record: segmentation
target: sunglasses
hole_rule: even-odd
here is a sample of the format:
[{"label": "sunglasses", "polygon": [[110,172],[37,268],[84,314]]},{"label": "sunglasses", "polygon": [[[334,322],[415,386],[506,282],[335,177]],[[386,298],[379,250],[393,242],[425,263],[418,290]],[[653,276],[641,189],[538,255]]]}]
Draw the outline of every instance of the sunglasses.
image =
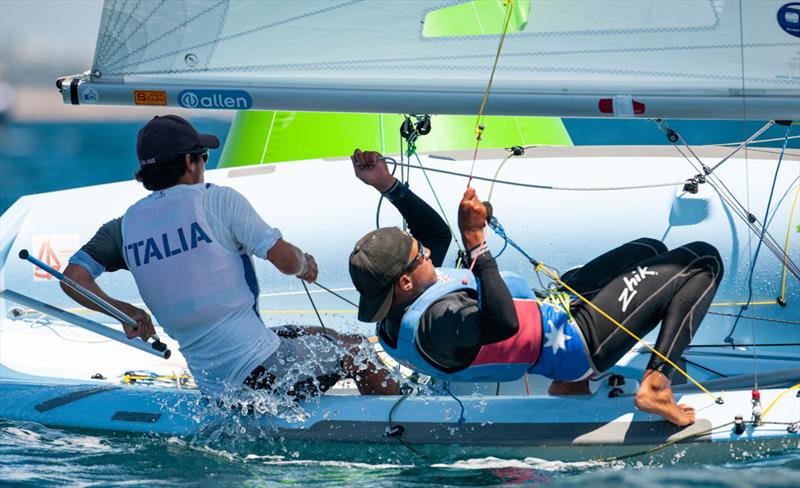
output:
[{"label": "sunglasses", "polygon": [[209,156],[208,151],[204,151],[200,152],[195,152],[189,153],[194,157],[198,156],[202,159],[204,163],[207,163]]},{"label": "sunglasses", "polygon": [[411,261],[409,262],[403,267],[402,274],[412,273],[425,259],[425,248],[421,241],[417,240],[418,246],[418,251],[417,255],[413,257]]}]

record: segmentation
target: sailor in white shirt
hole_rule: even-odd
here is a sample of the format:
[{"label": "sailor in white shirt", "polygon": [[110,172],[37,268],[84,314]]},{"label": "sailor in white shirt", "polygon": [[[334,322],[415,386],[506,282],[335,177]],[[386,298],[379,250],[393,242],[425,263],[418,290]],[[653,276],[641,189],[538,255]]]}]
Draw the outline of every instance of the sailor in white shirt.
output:
[{"label": "sailor in white shirt", "polygon": [[[155,332],[149,315],[144,310],[107,296],[94,280],[103,272],[126,269],[132,273],[142,298],[165,332],[177,341],[197,384],[205,394],[218,394],[227,389],[242,387],[276,390],[301,398],[326,390],[342,377],[353,377],[362,393],[395,393],[397,388],[386,371],[360,352],[367,342],[360,336],[339,334],[314,328],[284,328],[274,331],[263,324],[258,309],[259,288],[253,265],[253,255],[268,260],[281,272],[312,283],[318,275],[315,259],[283,239],[280,231],[268,225],[243,196],[233,189],[204,183],[204,171],[209,149],[219,148],[219,140],[214,135],[200,134],[184,119],[173,114],[154,118],[138,133],[137,150],[140,166],[135,178],[154,192],[132,205],[122,217],[108,222],[71,258],[65,274],[136,319],[139,329],[125,328],[127,336],[147,339]],[[82,305],[97,310],[96,306],[65,286],[64,291]],[[307,367],[291,369],[299,362],[305,362]]]}]

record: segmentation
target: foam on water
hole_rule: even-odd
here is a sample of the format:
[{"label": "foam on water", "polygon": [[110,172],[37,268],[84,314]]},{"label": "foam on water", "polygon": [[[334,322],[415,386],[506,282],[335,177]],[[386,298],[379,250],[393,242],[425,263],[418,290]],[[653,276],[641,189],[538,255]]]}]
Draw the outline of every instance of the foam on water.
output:
[{"label": "foam on water", "polygon": [[12,446],[33,450],[51,450],[68,453],[86,453],[93,454],[101,452],[111,452],[115,450],[102,438],[86,435],[79,435],[45,427],[38,424],[18,422],[4,426],[0,421],[0,446]]},{"label": "foam on water", "polygon": [[620,467],[624,467],[624,463],[609,463],[597,461],[590,461],[568,462],[553,460],[548,460],[532,457],[528,457],[522,460],[506,459],[502,459],[494,457],[463,460],[448,464],[444,463],[432,464],[434,468],[475,470],[490,469],[515,468],[520,469],[533,469],[552,472],[567,472],[603,468],[608,468],[616,466]]},{"label": "foam on water", "polygon": [[284,465],[313,466],[332,467],[352,469],[379,470],[388,470],[393,469],[412,468],[416,466],[408,464],[374,464],[354,462],[338,461],[327,461],[292,459],[287,459],[283,456],[273,455],[266,455],[262,456],[251,454],[244,457],[245,461],[256,461],[262,464],[271,465]]}]

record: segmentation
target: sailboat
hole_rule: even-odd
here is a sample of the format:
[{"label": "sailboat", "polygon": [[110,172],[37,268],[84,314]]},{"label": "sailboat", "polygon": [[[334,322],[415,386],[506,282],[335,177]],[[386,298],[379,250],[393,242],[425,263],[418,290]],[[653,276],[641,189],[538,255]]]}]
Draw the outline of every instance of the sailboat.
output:
[{"label": "sailboat", "polygon": [[[456,203],[468,180],[491,202],[507,236],[551,268],[566,271],[619,244],[643,236],[657,237],[671,247],[703,238],[719,248],[727,271],[711,309],[681,362],[691,380],[674,388],[679,401],[696,407],[699,421],[684,429],[633,409],[633,396],[650,352],[642,344],[621,360],[609,375],[595,379],[590,396],[549,397],[543,379],[532,377],[508,384],[450,384],[446,392],[416,389],[401,397],[362,397],[343,387],[300,406],[302,413],[288,417],[257,404],[239,408],[221,407],[192,388],[176,344],[160,334],[174,352],[169,360],[80,329],[110,319],[73,306],[50,274],[14,257],[23,249],[58,270],[100,224],[117,216],[146,193],[135,181],[25,196],[0,217],[0,396],[0,417],[62,427],[186,436],[243,431],[300,442],[366,445],[373,449],[408,449],[442,458],[472,455],[533,455],[564,460],[647,454],[677,445],[701,444],[694,454],[726,459],[734,449],[795,445],[800,437],[800,272],[798,268],[800,159],[791,121],[800,119],[800,6],[782,1],[434,1],[226,2],[137,2],[106,0],[91,70],[57,80],[65,103],[238,110],[218,169],[206,173],[208,182],[234,187],[273,225],[314,254],[320,266],[319,286],[306,295],[300,284],[260,262],[261,309],[268,325],[317,323],[316,311],[326,327],[372,335],[371,325],[356,322],[353,291],[344,260],[356,239],[376,226],[403,225],[400,216],[354,179],[347,156],[355,145],[395,155],[397,175],[454,223]],[[647,120],[663,134],[665,145],[576,146],[567,128],[569,118],[604,118],[610,121]],[[685,119],[741,121],[728,144],[695,146],[692,134],[677,129]],[[501,267],[522,274],[534,287],[546,289],[527,258],[498,234],[487,240]],[[130,275],[105,273],[99,283],[120,299],[141,303]],[[277,137],[306,126],[303,137]],[[456,243],[446,260],[456,262]]]}]

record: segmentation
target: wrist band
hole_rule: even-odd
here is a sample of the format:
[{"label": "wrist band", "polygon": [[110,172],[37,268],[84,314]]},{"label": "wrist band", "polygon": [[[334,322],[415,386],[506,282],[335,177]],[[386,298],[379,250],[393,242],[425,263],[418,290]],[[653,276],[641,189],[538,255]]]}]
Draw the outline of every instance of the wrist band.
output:
[{"label": "wrist band", "polygon": [[466,251],[468,255],[470,261],[474,261],[477,257],[490,251],[488,246],[484,240],[482,243]]},{"label": "wrist band", "polygon": [[385,192],[381,194],[391,202],[393,202],[405,196],[408,191],[408,184],[400,182],[400,180],[396,179],[394,184]]}]

